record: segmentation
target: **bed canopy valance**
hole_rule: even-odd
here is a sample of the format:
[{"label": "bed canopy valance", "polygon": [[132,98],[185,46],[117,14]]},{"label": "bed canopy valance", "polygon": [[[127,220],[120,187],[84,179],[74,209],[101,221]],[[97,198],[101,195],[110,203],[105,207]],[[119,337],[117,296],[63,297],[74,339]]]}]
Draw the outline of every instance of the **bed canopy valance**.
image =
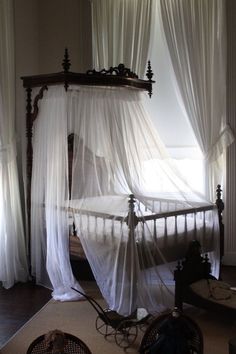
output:
[{"label": "bed canopy valance", "polygon": [[[214,275],[219,274],[219,248],[220,236],[218,211],[216,207],[188,187],[180,173],[170,160],[160,139],[143,106],[143,92],[152,93],[153,73],[148,62],[147,80],[141,80],[133,72],[122,65],[98,72],[93,70],[83,74],[69,72],[70,63],[66,49],[63,64],[63,72],[55,74],[23,77],[23,84],[26,90],[27,100],[27,168],[28,186],[27,195],[31,266],[32,275],[36,277],[36,282],[53,288],[53,297],[62,301],[74,299],[77,295],[71,290],[71,286],[83,290],[72,274],[69,255],[69,231],[74,223],[85,255],[88,260],[97,283],[110,308],[127,315],[138,307],[143,307],[151,311],[157,311],[173,303],[173,269],[176,261],[184,255],[189,240],[197,239],[201,242],[204,252],[208,252],[212,262]],[[72,161],[68,152],[68,139],[71,135],[73,148]]]}]

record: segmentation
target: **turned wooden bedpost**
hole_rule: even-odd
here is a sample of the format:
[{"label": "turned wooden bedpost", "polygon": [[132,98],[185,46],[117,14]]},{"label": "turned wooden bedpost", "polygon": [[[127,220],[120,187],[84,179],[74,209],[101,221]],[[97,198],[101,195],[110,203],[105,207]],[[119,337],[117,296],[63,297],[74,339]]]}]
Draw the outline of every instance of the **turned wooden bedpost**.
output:
[{"label": "turned wooden bedpost", "polygon": [[33,122],[37,117],[39,109],[38,108],[38,103],[43,97],[43,92],[49,88],[45,85],[41,87],[38,93],[34,98],[33,107],[32,104],[32,87],[26,87],[26,95],[27,95],[26,99],[27,103],[26,108],[26,128],[27,146],[26,150],[27,156],[27,187],[26,191],[27,197],[26,195],[27,220],[28,242],[28,249],[29,271],[31,276],[31,184],[32,176],[33,154],[32,138],[33,134],[32,130],[33,128]]},{"label": "turned wooden bedpost", "polygon": [[129,206],[129,210],[128,214],[126,218],[126,222],[128,226],[129,230],[129,235],[132,237],[134,237],[134,231],[139,221],[138,217],[136,216],[135,209],[135,202],[136,202],[135,198],[133,194],[130,194],[129,197],[129,202],[128,200]]},{"label": "turned wooden bedpost", "polygon": [[181,261],[178,261],[176,268],[174,271],[175,289],[175,307],[177,307],[181,312],[183,309],[182,290],[182,265]]},{"label": "turned wooden bedpost", "polygon": [[220,235],[220,261],[221,263],[224,253],[224,227],[222,214],[224,209],[224,204],[222,198],[222,192],[221,185],[217,185],[216,194],[217,198],[216,199],[216,203],[218,210],[219,221]]},{"label": "turned wooden bedpost", "polygon": [[27,99],[26,112],[26,126],[27,148],[27,182],[26,191],[27,195],[26,200],[27,206],[26,204],[27,212],[27,219],[28,241],[28,251],[29,267],[30,275],[31,273],[31,189],[32,167],[33,152],[32,143],[32,129],[33,125],[32,114],[32,103],[31,95],[32,91],[31,87],[27,87],[26,90]]},{"label": "turned wooden bedpost", "polygon": [[[136,202],[135,198],[133,194],[131,194],[130,193],[128,203],[129,205],[129,209],[127,217],[126,216],[125,221],[128,227],[128,234],[127,249],[129,249],[129,258],[128,262],[130,262],[130,266],[127,267],[127,274],[129,274],[130,278],[131,291],[130,294],[132,297],[132,306],[136,306],[137,300],[137,276],[138,278],[137,269],[138,263],[136,256],[135,257],[136,252],[135,247],[136,247],[135,238],[135,229],[139,221],[138,217],[136,216],[135,209],[135,202]],[[126,267],[129,264],[127,263]]]}]

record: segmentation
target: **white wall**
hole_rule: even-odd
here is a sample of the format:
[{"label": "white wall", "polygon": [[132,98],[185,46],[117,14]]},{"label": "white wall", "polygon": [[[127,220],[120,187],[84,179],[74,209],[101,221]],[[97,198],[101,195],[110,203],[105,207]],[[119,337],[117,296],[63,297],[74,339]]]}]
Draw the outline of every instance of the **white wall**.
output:
[{"label": "white wall", "polygon": [[62,70],[61,64],[63,59],[65,46],[68,48],[72,64],[71,71],[79,71],[83,72],[88,69],[91,69],[92,61],[91,36],[90,0],[15,0],[15,27],[16,49],[16,84],[17,106],[17,131],[20,132],[25,112],[24,90],[22,88],[22,83],[21,76],[34,75],[45,73],[56,72]]},{"label": "white wall", "polygon": [[39,0],[39,73],[57,72],[62,70],[61,64],[62,62],[65,47],[68,48],[72,66],[70,71],[81,72],[91,68],[91,29],[90,6],[90,0]]},{"label": "white wall", "polygon": [[39,65],[38,58],[38,41],[39,35],[38,14],[38,0],[15,0],[15,40],[16,50],[15,54],[16,72],[16,126],[19,140],[21,137],[22,125],[24,125],[25,119],[25,107],[24,92],[22,84],[21,76],[28,75],[31,73],[37,73]]},{"label": "white wall", "polygon": [[[24,198],[23,182],[25,175],[25,171],[26,155],[25,151],[26,145],[26,134],[25,115],[26,109],[25,94],[20,77],[26,75],[33,73],[37,73],[39,65],[38,46],[39,31],[38,16],[38,0],[15,0],[14,5],[15,9],[15,63],[16,85],[16,123],[17,145],[17,159],[19,175],[20,191],[22,202]],[[24,206],[23,201],[21,206]]]}]

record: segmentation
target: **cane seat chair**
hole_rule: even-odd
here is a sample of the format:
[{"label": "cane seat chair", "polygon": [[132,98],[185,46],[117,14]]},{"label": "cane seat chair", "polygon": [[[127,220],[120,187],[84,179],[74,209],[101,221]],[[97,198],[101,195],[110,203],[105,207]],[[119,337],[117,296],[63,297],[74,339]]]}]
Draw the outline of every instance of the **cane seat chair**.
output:
[{"label": "cane seat chair", "polygon": [[[151,323],[146,330],[141,341],[139,352],[141,354],[153,354],[151,353],[159,354],[166,353],[166,347],[170,347],[171,343],[175,348],[172,352],[170,349],[169,353],[180,353],[177,348],[179,346],[179,342],[182,338],[185,343],[184,348],[184,353],[181,350],[181,354],[199,354],[203,354],[203,337],[202,332],[200,328],[196,322],[188,316],[184,314],[176,309],[173,310],[173,311],[157,316]],[[164,343],[166,339],[167,343]]]},{"label": "cane seat chair", "polygon": [[92,354],[88,346],[79,338],[71,334],[59,331],[60,330],[54,330],[42,335],[33,340],[33,342],[28,346],[27,354],[39,354],[46,353],[51,354],[55,353],[60,354]]}]

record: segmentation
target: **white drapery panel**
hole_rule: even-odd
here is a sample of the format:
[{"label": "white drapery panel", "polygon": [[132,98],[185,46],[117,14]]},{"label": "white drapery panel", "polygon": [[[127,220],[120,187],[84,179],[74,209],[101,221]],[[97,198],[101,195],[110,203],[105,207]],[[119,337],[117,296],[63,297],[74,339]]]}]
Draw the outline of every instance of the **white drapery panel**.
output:
[{"label": "white drapery panel", "polygon": [[15,82],[14,59],[14,52],[13,1],[4,0],[0,2],[0,104],[0,280],[5,288],[9,288],[19,281],[26,281],[28,277],[28,267],[27,263],[25,239],[22,220],[22,216],[19,189],[16,159],[15,136],[15,126],[14,122],[15,116]]},{"label": "white drapery panel", "polygon": [[[75,86],[65,91],[63,87],[50,87],[40,102],[39,115],[34,125],[33,157],[31,230],[32,240],[32,268],[38,282],[44,285],[52,284],[54,298],[62,300],[74,299],[78,295],[71,292],[70,286],[81,288],[72,275],[69,259],[68,236],[68,214],[72,214],[85,253],[101,291],[110,308],[114,309],[123,314],[129,314],[138,307],[144,307],[149,311],[157,311],[173,305],[173,294],[168,286],[173,285],[173,268],[176,264],[176,260],[184,256],[189,240],[196,238],[202,243],[204,252],[210,250],[215,261],[213,274],[218,275],[218,234],[217,210],[170,219],[167,223],[164,217],[157,221],[145,222],[144,217],[147,213],[159,213],[210,204],[190,190],[174,171],[156,131],[142,104],[142,95],[138,90],[125,88],[85,87]],[[137,201],[135,211],[143,220],[136,226],[127,227],[127,216],[129,209],[128,197],[129,193],[134,193]],[[69,199],[68,174],[67,138],[72,132],[74,137],[71,199]],[[156,177],[157,185],[155,191],[147,191],[148,177],[144,175],[144,165],[148,160],[155,161],[151,174]],[[192,230],[193,225],[197,225],[196,231]]]},{"label": "white drapery panel", "polygon": [[32,273],[36,278],[36,282],[44,286],[53,288],[53,298],[60,301],[79,299],[78,294],[71,290],[71,286],[81,289],[74,278],[71,270],[69,254],[69,240],[67,211],[61,208],[68,206],[69,193],[68,186],[67,125],[67,115],[66,94],[64,88],[59,88],[52,92],[49,91],[40,107],[40,113],[34,125],[34,131],[33,148],[34,152],[32,176],[31,199],[31,257]]},{"label": "white drapery panel", "polygon": [[107,69],[111,66],[116,66],[120,63],[122,63],[136,73],[141,79],[144,75],[145,71],[150,40],[150,34],[153,12],[153,0],[134,0],[130,1],[124,0],[92,0],[91,4],[92,8],[92,24],[93,64],[96,69]]},{"label": "white drapery panel", "polygon": [[225,0],[211,0],[207,1],[203,0],[182,0],[178,1],[172,0],[160,0],[162,20],[173,67],[185,109],[200,147],[205,157],[206,175],[206,194],[209,198],[214,199],[215,180],[219,184],[222,180],[223,169],[222,162],[222,154],[227,146],[234,140],[233,135],[230,129],[226,124],[226,50],[225,46],[226,42],[225,21]]}]

